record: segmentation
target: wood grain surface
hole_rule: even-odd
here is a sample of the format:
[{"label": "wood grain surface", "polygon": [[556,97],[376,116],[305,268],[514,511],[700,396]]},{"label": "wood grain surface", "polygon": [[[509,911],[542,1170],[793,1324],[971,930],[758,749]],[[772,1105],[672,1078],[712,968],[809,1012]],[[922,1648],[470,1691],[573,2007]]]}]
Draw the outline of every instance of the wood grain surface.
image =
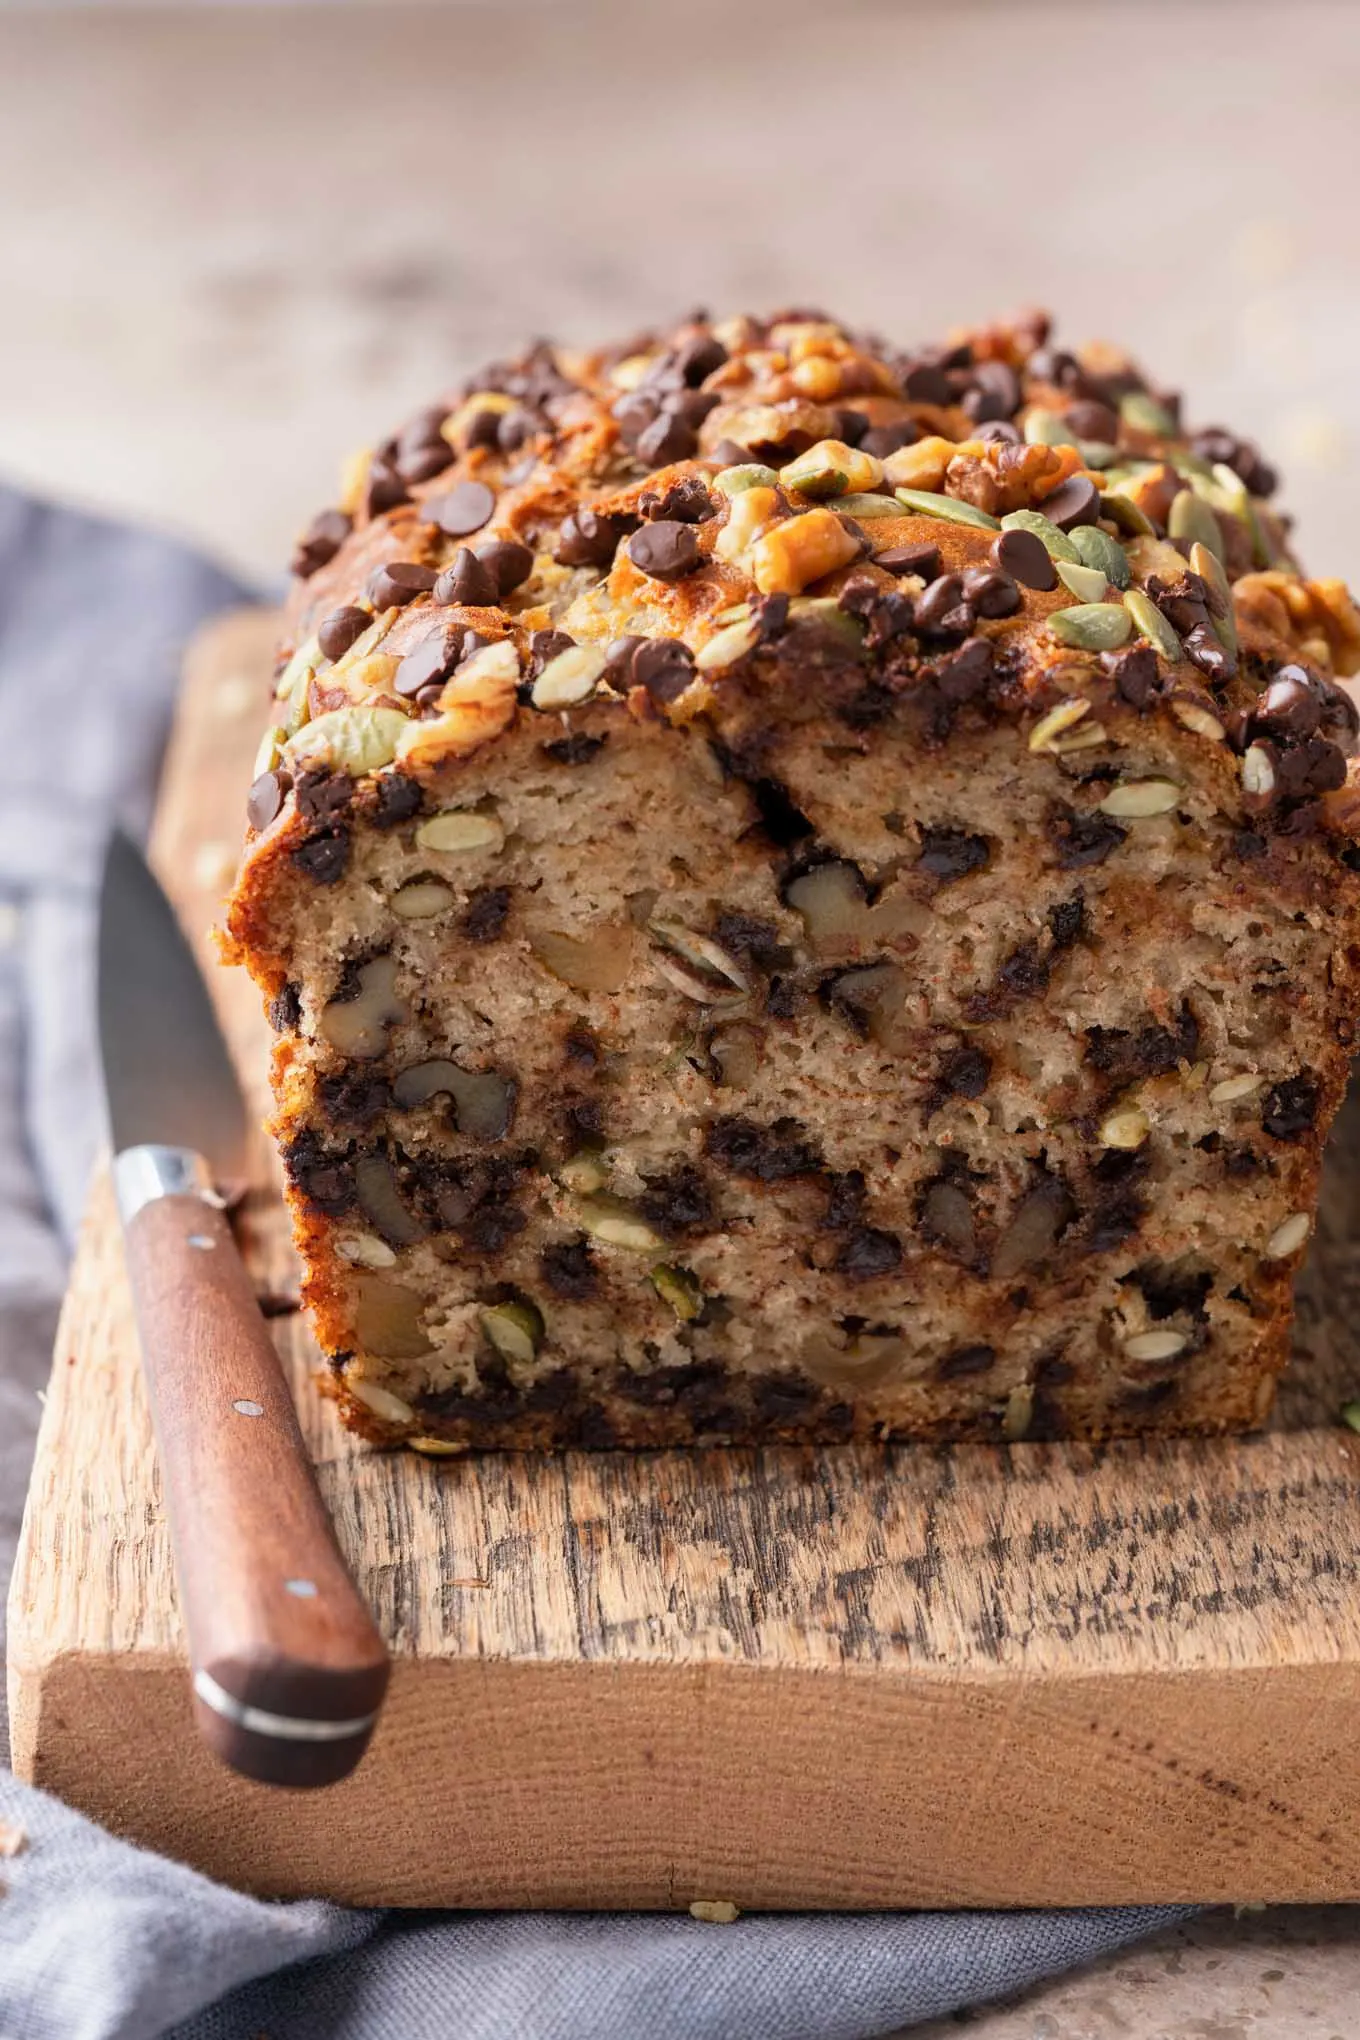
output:
[{"label": "wood grain surface", "polygon": [[[714,1896],[758,1908],[1360,1897],[1360,1596],[1360,1441],[1336,1422],[1339,1403],[1360,1381],[1354,1343],[1360,1260],[1349,1240],[1360,1168],[1355,1109],[1341,1120],[1299,1319],[1298,1357],[1270,1432],[1245,1440],[1064,1447],[788,1451],[428,1461],[370,1453],[348,1438],[306,1381],[317,1357],[298,1315],[273,1320],[342,1547],[395,1655],[391,1697],[370,1753],[356,1776],[322,1795],[280,1795],[228,1775],[198,1746],[119,1239],[106,1183],[97,1186],[58,1345],[11,1609],[10,1691],[16,1767],[121,1831],[253,1890],[414,1904],[674,1907]],[[250,612],[215,627],[192,658],[157,831],[155,857],[202,949],[234,855],[272,625]],[[242,1228],[260,1292],[284,1301],[296,1277],[264,1143]],[[257,1105],[264,1103],[264,1021],[243,975],[218,973],[223,1015]]]}]

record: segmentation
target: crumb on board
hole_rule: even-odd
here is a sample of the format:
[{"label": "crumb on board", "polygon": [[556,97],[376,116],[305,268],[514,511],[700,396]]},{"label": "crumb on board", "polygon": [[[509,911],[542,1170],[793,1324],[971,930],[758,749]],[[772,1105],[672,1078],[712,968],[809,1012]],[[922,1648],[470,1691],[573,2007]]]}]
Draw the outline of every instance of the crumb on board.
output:
[{"label": "crumb on board", "polygon": [[12,1858],[20,1854],[27,1846],[28,1838],[25,1830],[19,1826],[0,1821],[0,1858]]},{"label": "crumb on board", "polygon": [[740,1908],[730,1900],[695,1900],[689,1906],[688,1910],[692,1918],[711,1924],[732,1924],[740,1915]]}]

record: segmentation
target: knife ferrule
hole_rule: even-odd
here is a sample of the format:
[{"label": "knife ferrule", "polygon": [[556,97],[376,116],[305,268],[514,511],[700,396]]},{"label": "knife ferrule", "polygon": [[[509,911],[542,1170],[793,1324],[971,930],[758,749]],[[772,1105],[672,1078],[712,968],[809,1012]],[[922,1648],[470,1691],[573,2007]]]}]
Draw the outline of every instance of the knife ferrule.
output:
[{"label": "knife ferrule", "polygon": [[192,1194],[215,1208],[223,1208],[224,1200],[216,1189],[206,1160],[192,1149],[159,1144],[139,1144],[117,1153],[113,1165],[114,1186],[122,1223],[126,1227],[145,1206],[163,1197]]}]

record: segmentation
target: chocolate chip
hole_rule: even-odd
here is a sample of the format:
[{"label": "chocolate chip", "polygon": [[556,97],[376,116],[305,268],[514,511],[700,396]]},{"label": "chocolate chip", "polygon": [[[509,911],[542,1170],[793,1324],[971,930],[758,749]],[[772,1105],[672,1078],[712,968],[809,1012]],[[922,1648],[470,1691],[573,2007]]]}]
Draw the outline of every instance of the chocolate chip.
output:
[{"label": "chocolate chip", "polygon": [[1311,1130],[1315,1122],[1319,1101],[1319,1087],[1315,1079],[1304,1073],[1284,1080],[1269,1092],[1263,1104],[1262,1125],[1267,1133],[1281,1141],[1297,1141]]},{"label": "chocolate chip", "polygon": [[409,604],[418,595],[432,590],[438,578],[437,570],[417,562],[397,561],[378,566],[369,576],[365,591],[377,610]]},{"label": "chocolate chip", "polygon": [[631,683],[644,687],[653,698],[663,702],[675,700],[692,682],[695,670],[693,654],[683,641],[671,638],[643,639],[635,648],[631,657]]},{"label": "chocolate chip", "polygon": [[315,1131],[306,1130],[283,1147],[283,1161],[289,1179],[302,1196],[324,1215],[335,1217],[345,1214],[355,1202],[353,1166],[347,1154],[326,1149]]},{"label": "chocolate chip", "polygon": [[955,828],[943,827],[923,830],[921,853],[918,862],[919,867],[945,884],[958,880],[986,866],[990,857],[990,843],[988,838]]},{"label": "chocolate chip", "polygon": [[711,1230],[715,1222],[715,1208],[711,1187],[701,1172],[690,1163],[681,1163],[666,1173],[646,1179],[639,1201],[639,1208],[643,1216],[664,1233],[674,1236]]},{"label": "chocolate chip", "polygon": [[939,1381],[963,1378],[990,1370],[995,1363],[997,1353],[991,1345],[979,1343],[954,1349],[942,1356],[935,1366],[935,1376]]},{"label": "chocolate chip", "polygon": [[352,530],[352,518],[337,509],[327,509],[318,514],[304,532],[293,555],[291,566],[293,574],[302,579],[309,578],[334,557]]},{"label": "chocolate chip", "polygon": [[1082,869],[1103,863],[1127,838],[1128,831],[1111,818],[1094,811],[1086,813],[1063,810],[1055,820],[1055,846],[1059,867],[1068,870]]},{"label": "chocolate chip", "polygon": [[576,731],[567,736],[543,743],[540,748],[545,756],[556,763],[571,767],[586,763],[596,756],[608,741],[608,733],[592,734],[582,731]]},{"label": "chocolate chip", "polygon": [[657,416],[659,408],[658,398],[643,388],[625,395],[613,405],[611,414],[617,423],[624,438],[631,443]]},{"label": "chocolate chip", "polygon": [[896,1234],[864,1225],[851,1232],[837,1253],[834,1264],[835,1272],[857,1279],[870,1279],[891,1273],[900,1266],[902,1258],[901,1242]]},{"label": "chocolate chip", "polygon": [[694,428],[681,417],[670,412],[662,412],[637,436],[636,447],[638,456],[650,466],[658,467],[693,458],[698,450],[698,436]]},{"label": "chocolate chip", "polygon": [[685,382],[695,388],[727,361],[728,353],[723,343],[712,334],[699,334],[682,343],[675,356],[675,364]]},{"label": "chocolate chip", "polygon": [[475,555],[493,579],[497,596],[503,599],[526,581],[534,569],[535,556],[530,546],[514,540],[496,539],[478,546]]},{"label": "chocolate chip", "polygon": [[1059,950],[1070,947],[1087,934],[1085,902],[1080,892],[1070,900],[1057,903],[1051,908],[1047,917],[1055,948]]},{"label": "chocolate chip", "polygon": [[865,412],[849,407],[836,407],[834,413],[836,421],[835,437],[844,444],[856,447],[860,446],[865,434],[870,428],[870,420]]},{"label": "chocolate chip", "polygon": [[617,692],[624,693],[634,684],[632,674],[632,658],[637,649],[647,641],[642,635],[628,634],[610,642],[606,648],[604,677]]},{"label": "chocolate chip", "polygon": [[469,450],[476,447],[493,448],[498,445],[498,434],[501,414],[497,409],[481,408],[472,414],[464,429],[464,447]]},{"label": "chocolate chip", "polygon": [[381,773],[375,783],[375,801],[371,818],[377,829],[386,830],[399,826],[419,813],[423,805],[423,789],[415,779],[395,769]]},{"label": "chocolate chip", "polygon": [[471,942],[488,943],[499,938],[503,932],[512,900],[511,888],[504,886],[477,889],[471,895],[460,922],[461,931]]},{"label": "chocolate chip", "polygon": [[986,688],[993,674],[995,657],[992,643],[983,637],[970,638],[953,656],[938,663],[934,669],[936,682],[945,701],[952,705],[961,705],[976,699]]},{"label": "chocolate chip", "polygon": [[454,454],[446,441],[438,440],[400,449],[396,467],[401,480],[409,488],[434,478],[451,465]]},{"label": "chocolate chip", "polygon": [[304,772],[296,783],[295,793],[299,812],[308,820],[332,822],[345,813],[354,800],[355,784],[349,773],[317,767]]},{"label": "chocolate chip", "polygon": [[1043,500],[1039,507],[1043,515],[1065,532],[1079,525],[1098,522],[1102,495],[1095,484],[1084,475],[1073,475]]},{"label": "chocolate chip", "polygon": [[1008,419],[989,419],[977,424],[970,433],[970,437],[981,442],[1011,445],[1022,445],[1023,441],[1021,431]]},{"label": "chocolate chip", "polygon": [[375,518],[409,500],[409,490],[403,476],[391,458],[376,455],[370,466],[364,490],[364,508],[368,517]]},{"label": "chocolate chip", "polygon": [[302,872],[319,884],[328,885],[337,882],[343,875],[348,863],[350,848],[350,836],[347,828],[337,827],[317,832],[290,852],[292,861]]},{"label": "chocolate chip", "polygon": [[1210,624],[1206,621],[1193,625],[1184,635],[1184,649],[1191,662],[1216,686],[1234,677],[1236,670],[1236,657],[1220,640]]},{"label": "chocolate chip", "polygon": [[979,618],[996,619],[1014,614],[1023,604],[1017,581],[1002,571],[974,568],[963,575],[963,591],[967,602]]},{"label": "chocolate chip", "polygon": [[1050,961],[1041,953],[1033,939],[1021,944],[1004,959],[997,972],[997,983],[1002,990],[1013,997],[1034,998],[1041,996],[1048,986],[1050,975]]},{"label": "chocolate chip", "polygon": [[874,564],[895,575],[918,575],[929,582],[937,578],[940,561],[939,546],[926,542],[888,548],[874,554]]},{"label": "chocolate chip", "polygon": [[317,635],[320,648],[326,658],[335,661],[342,657],[373,622],[372,613],[358,607],[348,606],[331,613],[319,625]]},{"label": "chocolate chip", "polygon": [[612,564],[618,544],[628,529],[630,520],[615,516],[606,516],[584,507],[565,517],[561,526],[554,558],[559,565],[607,567]]},{"label": "chocolate chip", "polygon": [[1091,401],[1081,401],[1068,407],[1065,413],[1065,423],[1083,440],[1115,445],[1118,439],[1120,421],[1115,411],[1102,403]]},{"label": "chocolate chip", "polygon": [[953,391],[943,368],[928,360],[917,360],[904,365],[901,376],[901,387],[907,400],[937,405],[949,405],[953,400]]},{"label": "chocolate chip", "polygon": [[980,363],[972,372],[972,387],[964,394],[962,407],[966,415],[975,423],[1010,419],[1018,408],[1021,400],[1021,390],[1018,378],[1008,364],[997,360]]},{"label": "chocolate chip", "polygon": [[451,639],[442,629],[425,638],[403,658],[397,668],[393,684],[396,693],[403,698],[413,698],[424,687],[447,678],[457,660],[461,641],[456,635]]},{"label": "chocolate chip", "polygon": [[672,518],[687,523],[702,522],[715,514],[716,507],[701,476],[692,474],[674,479],[663,492],[647,491],[641,495],[638,506],[643,518],[651,520]]},{"label": "chocolate chip", "polygon": [[1266,497],[1272,494],[1278,485],[1278,477],[1274,469],[1264,461],[1253,444],[1219,428],[1208,428],[1195,436],[1191,443],[1192,451],[1202,459],[1214,463],[1223,463],[1235,472],[1253,496]]},{"label": "chocolate chip", "polygon": [[275,1033],[294,1032],[300,1027],[302,1013],[300,988],[292,982],[285,982],[279,993],[271,1000],[268,1010],[269,1024]]},{"label": "chocolate chip", "polygon": [[450,537],[467,536],[483,528],[495,511],[496,501],[494,491],[484,483],[476,481],[463,481],[445,494],[428,499],[422,513]]},{"label": "chocolate chip", "polygon": [[595,1295],[598,1284],[597,1272],[586,1239],[554,1243],[544,1248],[540,1256],[540,1268],[547,1286],[554,1294],[567,1300],[584,1301]]},{"label": "chocolate chip", "polygon": [[887,424],[871,426],[858,443],[863,451],[880,460],[886,459],[902,448],[916,443],[921,436],[921,430],[912,419],[901,419]]},{"label": "chocolate chip", "polygon": [[276,768],[261,774],[250,787],[247,798],[247,817],[250,827],[257,832],[262,832],[270,826],[281,810],[292,783],[290,774]]},{"label": "chocolate chip", "polygon": [[499,592],[494,572],[466,546],[458,549],[451,564],[439,576],[434,586],[433,595],[437,603],[470,606],[495,606]]},{"label": "chocolate chip", "polygon": [[964,635],[972,629],[975,619],[974,613],[964,597],[962,576],[955,573],[947,573],[932,581],[916,600],[914,615],[915,627],[922,633],[941,636]]},{"label": "chocolate chip", "polygon": [[974,1099],[983,1094],[990,1079],[991,1059],[985,1052],[974,1046],[964,1046],[953,1051],[945,1057],[940,1067],[938,1079],[939,1086],[948,1094]]},{"label": "chocolate chip", "polygon": [[1057,576],[1051,558],[1039,538],[1032,532],[1020,529],[1001,531],[990,547],[990,558],[995,567],[1026,587],[1043,592],[1052,591],[1057,585]]},{"label": "chocolate chip", "polygon": [[1155,654],[1149,646],[1142,645],[1101,656],[1102,670],[1113,679],[1118,695],[1140,713],[1144,712],[1160,688],[1161,682]]},{"label": "chocolate chip", "polygon": [[539,433],[548,429],[545,420],[536,412],[524,406],[518,406],[500,416],[497,434],[497,444],[500,451],[507,454],[514,452]]},{"label": "chocolate chip", "polygon": [[326,1118],[334,1126],[366,1127],[385,1115],[392,1106],[391,1090],[386,1080],[368,1073],[349,1070],[322,1077],[319,1087],[320,1102]]},{"label": "chocolate chip", "polygon": [[808,1141],[798,1120],[784,1116],[767,1127],[740,1116],[724,1116],[712,1121],[705,1133],[705,1150],[713,1160],[734,1173],[768,1183],[817,1172],[822,1158],[814,1145]]},{"label": "chocolate chip", "polygon": [[1315,732],[1321,720],[1321,703],[1309,678],[1302,668],[1284,667],[1257,700],[1252,715],[1253,722],[1282,737],[1303,737]]},{"label": "chocolate chip", "polygon": [[576,642],[569,634],[556,630],[551,629],[531,632],[529,640],[530,661],[526,679],[531,681],[539,676],[547,664],[560,653],[573,648]]},{"label": "chocolate chip", "polygon": [[641,527],[628,541],[627,550],[633,565],[650,577],[669,582],[684,578],[702,564],[702,557],[692,526],[673,520],[659,520]]}]

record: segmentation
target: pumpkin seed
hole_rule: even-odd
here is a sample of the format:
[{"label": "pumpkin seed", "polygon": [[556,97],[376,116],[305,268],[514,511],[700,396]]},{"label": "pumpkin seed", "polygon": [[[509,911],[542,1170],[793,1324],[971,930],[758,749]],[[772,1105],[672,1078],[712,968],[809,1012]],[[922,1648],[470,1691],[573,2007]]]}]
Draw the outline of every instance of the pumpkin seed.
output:
[{"label": "pumpkin seed", "polygon": [[1053,560],[1080,564],[1080,557],[1072,540],[1056,525],[1041,513],[1031,509],[1021,509],[1006,514],[1000,521],[1002,529],[1017,529],[1027,531],[1038,537]]},{"label": "pumpkin seed", "polygon": [[1101,604],[1106,594],[1108,583],[1103,569],[1095,566],[1058,561],[1055,569],[1060,580],[1081,603]]},{"label": "pumpkin seed", "polygon": [[1051,613],[1047,619],[1048,630],[1059,642],[1074,648],[1090,651],[1113,649],[1126,642],[1131,633],[1132,619],[1121,603],[1093,602]]},{"label": "pumpkin seed", "polygon": [[749,602],[740,602],[715,613],[712,620],[716,626],[722,627],[745,620],[751,615],[751,606]]},{"label": "pumpkin seed", "polygon": [[911,512],[989,530],[1001,529],[999,519],[962,500],[938,493],[907,488],[898,488],[895,492],[898,501]]},{"label": "pumpkin seed", "polygon": [[1125,1341],[1124,1350],[1128,1357],[1136,1361],[1155,1362],[1176,1358],[1183,1352],[1188,1342],[1186,1335],[1172,1331],[1153,1330],[1137,1334]]},{"label": "pumpkin seed", "polygon": [[497,852],[504,846],[505,830],[496,816],[471,810],[452,809],[438,812],[417,825],[414,841],[418,847],[444,854],[459,855],[486,851]]},{"label": "pumpkin seed", "polygon": [[1131,588],[1124,593],[1124,603],[1140,636],[1167,660],[1174,663],[1183,656],[1181,642],[1176,632],[1163,616],[1146,592],[1140,589]]},{"label": "pumpkin seed", "polygon": [[1034,1391],[1030,1384],[1020,1384],[1010,1391],[1002,1414],[1001,1425],[1001,1436],[1008,1442],[1018,1442],[1025,1437],[1033,1417]]},{"label": "pumpkin seed", "polygon": [[579,1222],[587,1233],[605,1244],[639,1252],[654,1252],[664,1247],[664,1241],[632,1208],[620,1199],[602,1194],[582,1201],[578,1207]]},{"label": "pumpkin seed", "polygon": [[849,648],[857,652],[862,648],[865,635],[865,625],[842,609],[836,597],[809,597],[797,596],[790,599],[788,617],[791,625],[814,625],[841,638]]},{"label": "pumpkin seed", "polygon": [[1076,527],[1070,535],[1070,540],[1081,559],[1087,566],[1100,569],[1111,584],[1121,591],[1130,586],[1130,570],[1128,558],[1122,546],[1098,526],[1086,524]]},{"label": "pumpkin seed", "polygon": [[1223,609],[1223,615],[1216,614],[1211,606],[1210,614],[1211,624],[1220,641],[1229,652],[1236,652],[1238,639],[1231,587],[1225,568],[1215,553],[1197,541],[1191,547],[1189,563],[1192,570],[1200,575]]},{"label": "pumpkin seed", "polygon": [[1222,742],[1226,733],[1223,725],[1210,709],[1195,700],[1178,698],[1171,701],[1172,712],[1181,724],[1193,732],[1213,741]]},{"label": "pumpkin seed", "polygon": [[758,463],[749,463],[731,466],[719,472],[714,478],[712,487],[730,498],[756,487],[774,487],[780,479],[776,470]]},{"label": "pumpkin seed", "polygon": [[650,1278],[657,1293],[670,1306],[681,1321],[690,1323],[700,1315],[704,1307],[704,1293],[698,1280],[686,1269],[665,1264],[659,1264],[650,1271]]},{"label": "pumpkin seed", "polygon": [[1091,705],[1088,699],[1070,698],[1060,702],[1040,719],[1031,733],[1028,742],[1029,751],[1038,753],[1053,748],[1054,740],[1070,729],[1088,713]]},{"label": "pumpkin seed", "polygon": [[1131,536],[1156,536],[1156,528],[1144,511],[1120,486],[1108,486],[1102,497],[1102,508],[1105,514],[1120,527],[1121,531]]},{"label": "pumpkin seed", "polygon": [[1026,444],[1047,446],[1080,445],[1077,435],[1060,413],[1032,406],[1027,415],[1022,429]]},{"label": "pumpkin seed", "polygon": [[1221,558],[1223,547],[1222,533],[1213,510],[1205,500],[1192,489],[1182,489],[1172,500],[1168,516],[1168,534],[1174,540],[1193,540],[1203,544]]},{"label": "pumpkin seed", "polygon": [[1296,1252],[1307,1240],[1310,1229],[1310,1219],[1308,1213],[1295,1213],[1283,1221],[1271,1234],[1264,1249],[1264,1257],[1271,1260],[1285,1258]]},{"label": "pumpkin seed", "polygon": [[860,519],[873,519],[901,515],[901,506],[893,496],[880,493],[851,493],[837,499],[835,505],[837,513]]},{"label": "pumpkin seed", "polygon": [[1118,448],[1107,442],[1080,439],[1077,443],[1085,466],[1090,469],[1104,471],[1116,464],[1118,457]]},{"label": "pumpkin seed", "polygon": [[1119,404],[1119,410],[1122,421],[1133,429],[1161,436],[1173,435],[1176,430],[1175,422],[1170,412],[1152,396],[1142,391],[1130,391],[1122,397]]},{"label": "pumpkin seed", "polygon": [[562,1186],[578,1196],[591,1195],[605,1187],[609,1179],[609,1165],[601,1153],[588,1150],[579,1150],[564,1162],[558,1172],[558,1179]]},{"label": "pumpkin seed", "polygon": [[1081,750],[1099,748],[1108,742],[1108,733],[1100,722],[1083,722],[1076,729],[1055,737],[1047,748],[1055,754],[1064,757]]},{"label": "pumpkin seed", "polygon": [[298,768],[322,765],[333,771],[342,770],[357,779],[390,763],[395,755],[398,738],[408,725],[408,717],[400,710],[371,706],[353,706],[328,712],[303,727],[290,739],[287,749],[291,763]]},{"label": "pumpkin seed", "polygon": [[1214,1085],[1208,1094],[1210,1104],[1227,1103],[1252,1095],[1259,1090],[1264,1080],[1258,1073],[1243,1073],[1233,1077],[1227,1078]]},{"label": "pumpkin seed", "polygon": [[252,779],[257,778],[277,765],[288,734],[283,727],[272,727],[265,732],[255,757]]},{"label": "pumpkin seed", "polygon": [[1168,812],[1176,807],[1181,797],[1181,789],[1176,783],[1164,778],[1151,778],[1143,780],[1124,782],[1113,787],[1099,804],[1100,811],[1116,818],[1135,819],[1148,818]]},{"label": "pumpkin seed", "polygon": [[1341,1406],[1340,1415],[1343,1422],[1354,1431],[1360,1433],[1360,1401],[1353,1400],[1347,1402]]},{"label": "pumpkin seed", "polygon": [[483,1309],[480,1314],[482,1328],[492,1345],[506,1359],[527,1364],[535,1358],[545,1330],[543,1317],[537,1307],[527,1302],[510,1301]]},{"label": "pumpkin seed", "polygon": [[1134,1107],[1110,1114],[1103,1122],[1099,1131],[1100,1144],[1107,1148],[1133,1152],[1144,1143],[1150,1131],[1150,1124],[1145,1113],[1140,1108]]}]

